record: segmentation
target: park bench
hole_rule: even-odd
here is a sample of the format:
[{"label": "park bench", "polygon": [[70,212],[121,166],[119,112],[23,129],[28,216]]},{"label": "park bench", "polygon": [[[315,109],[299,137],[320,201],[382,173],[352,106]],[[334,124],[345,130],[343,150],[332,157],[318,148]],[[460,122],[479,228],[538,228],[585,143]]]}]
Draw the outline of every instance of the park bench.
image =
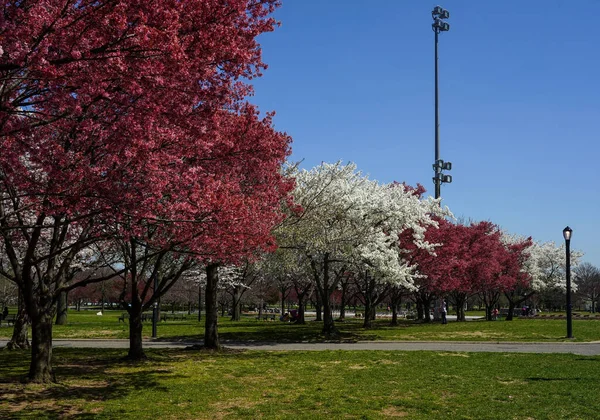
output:
[{"label": "park bench", "polygon": [[182,313],[181,314],[173,313],[169,314],[163,313],[161,316],[161,320],[164,321],[172,320],[175,321],[179,320],[184,321],[187,319],[186,314]]},{"label": "park bench", "polygon": [[[121,321],[124,322],[129,321],[130,316],[129,315],[128,313],[122,313],[118,318],[118,322],[120,323]],[[151,321],[152,319],[152,313],[143,313],[141,316],[141,318],[142,322]]]},{"label": "park bench", "polygon": [[[14,325],[16,321],[16,314],[11,314],[13,315],[8,315],[7,317],[3,319],[7,324],[8,325]],[[2,318],[0,314],[0,326],[2,322]]]}]

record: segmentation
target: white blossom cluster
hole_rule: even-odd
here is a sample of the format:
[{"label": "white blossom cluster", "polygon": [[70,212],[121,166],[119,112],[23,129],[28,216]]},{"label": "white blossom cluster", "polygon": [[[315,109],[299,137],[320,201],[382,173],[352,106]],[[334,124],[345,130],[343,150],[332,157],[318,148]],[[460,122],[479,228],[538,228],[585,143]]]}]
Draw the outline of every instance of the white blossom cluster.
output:
[{"label": "white blossom cluster", "polygon": [[339,162],[332,164],[324,163],[310,170],[301,170],[294,174],[296,181],[296,188],[293,194],[295,203],[302,207],[299,212],[291,215],[278,232],[279,246],[300,250],[308,255],[328,255],[329,259],[371,271],[387,282],[410,287],[417,273],[403,261],[399,246],[399,234],[408,228],[412,230],[414,243],[419,247],[433,251],[434,244],[425,242],[424,235],[427,228],[438,223],[431,217],[451,215],[449,211],[440,207],[439,201],[431,198],[423,200],[402,184],[384,184],[371,180],[356,169],[356,165],[352,163],[345,165]]},{"label": "white blossom cluster", "polygon": [[[524,262],[523,270],[531,276],[531,289],[537,292],[555,289],[559,289],[566,290],[566,278],[565,274],[566,258],[565,244],[558,246],[552,241],[547,242],[533,242],[531,246],[526,249],[527,258]],[[502,231],[502,241],[507,244],[522,242],[527,238],[521,236],[507,233]],[[571,250],[571,267],[574,268],[580,263],[583,253],[575,250]],[[571,288],[576,291],[576,284],[573,282]]]}]

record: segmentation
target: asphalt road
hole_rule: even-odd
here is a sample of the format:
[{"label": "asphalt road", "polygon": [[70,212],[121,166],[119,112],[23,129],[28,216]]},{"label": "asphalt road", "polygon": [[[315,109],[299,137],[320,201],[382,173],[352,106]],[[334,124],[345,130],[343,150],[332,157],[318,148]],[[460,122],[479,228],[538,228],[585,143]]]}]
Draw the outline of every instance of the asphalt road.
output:
[{"label": "asphalt road", "polygon": [[[571,342],[550,343],[526,342],[484,342],[410,341],[369,341],[350,343],[328,342],[307,342],[291,343],[223,341],[222,344],[226,347],[240,349],[271,351],[311,351],[334,350],[373,350],[396,351],[438,351],[461,352],[498,352],[521,353],[570,353],[580,355],[600,355],[600,342],[575,343]],[[128,348],[129,344],[128,340],[113,340],[79,339],[72,340],[54,339],[53,343],[54,347],[91,348]],[[160,340],[145,340],[143,344],[145,348],[184,348],[192,345],[201,344],[201,342],[182,342],[164,341]],[[6,345],[7,339],[0,339],[0,348]]]}]

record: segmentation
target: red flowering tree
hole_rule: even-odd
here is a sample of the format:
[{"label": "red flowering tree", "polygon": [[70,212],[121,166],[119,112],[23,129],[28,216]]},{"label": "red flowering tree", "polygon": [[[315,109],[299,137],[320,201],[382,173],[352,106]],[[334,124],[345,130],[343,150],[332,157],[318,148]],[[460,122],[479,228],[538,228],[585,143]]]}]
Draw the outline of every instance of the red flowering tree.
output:
[{"label": "red flowering tree", "polygon": [[32,357],[28,379],[43,382],[51,381],[52,323],[58,297],[63,292],[99,279],[71,282],[68,275],[72,264],[87,247],[116,235],[124,240],[133,239],[153,249],[150,256],[174,250],[200,256],[213,264],[240,258],[255,247],[271,248],[270,226],[280,219],[279,202],[291,187],[279,170],[289,148],[289,137],[273,130],[270,118],[260,119],[255,109],[242,101],[252,88],[239,81],[257,76],[264,67],[256,35],[272,30],[275,22],[269,17],[278,0],[138,0],[126,1],[36,0],[21,2],[4,0],[0,23],[2,44],[0,54],[0,232],[7,268],[1,272],[20,286],[32,324]]},{"label": "red flowering tree", "polygon": [[489,222],[481,222],[470,226],[473,231],[474,239],[471,256],[472,255],[468,279],[473,289],[479,296],[486,306],[486,318],[492,321],[492,309],[496,306],[501,295],[508,292],[529,279],[529,275],[524,270],[524,263],[526,259],[525,250],[532,245],[531,238],[515,243],[508,243],[503,240],[501,231],[497,226]]},{"label": "red flowering tree", "polygon": [[412,232],[408,231],[403,232],[401,236],[401,243],[406,252],[404,257],[410,265],[416,267],[420,276],[415,281],[416,289],[412,292],[419,311],[419,319],[423,316],[426,322],[430,321],[429,307],[432,301],[446,294],[459,288],[462,277],[460,270],[461,261],[459,256],[463,245],[460,227],[442,218],[437,218],[438,226],[430,226],[425,233],[425,241],[437,245],[433,252],[416,247],[412,240]]},{"label": "red flowering tree", "polygon": [[[528,281],[529,275],[523,270],[526,259],[526,249],[532,245],[530,239],[510,243],[503,240],[502,235],[497,226],[489,222],[472,223],[469,225],[455,224],[441,218],[438,228],[432,227],[428,228],[424,236],[428,242],[438,244],[433,254],[415,247],[408,242],[404,246],[407,250],[406,259],[415,266],[422,277],[415,282],[417,288],[414,294],[416,300],[426,310],[435,298],[449,295],[457,310],[457,321],[464,321],[464,304],[470,295],[477,293],[486,306],[487,318],[491,320],[491,312],[502,293],[507,293],[518,285]],[[428,310],[424,311],[425,320],[429,320]],[[404,232],[403,236],[409,238],[409,232]]]}]

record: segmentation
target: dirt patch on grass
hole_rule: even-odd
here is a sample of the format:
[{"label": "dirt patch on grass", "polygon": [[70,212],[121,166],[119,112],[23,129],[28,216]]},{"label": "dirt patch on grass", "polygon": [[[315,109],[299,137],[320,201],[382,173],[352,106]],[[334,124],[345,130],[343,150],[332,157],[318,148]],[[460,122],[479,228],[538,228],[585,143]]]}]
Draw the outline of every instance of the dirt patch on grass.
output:
[{"label": "dirt patch on grass", "polygon": [[368,368],[367,367],[363,365],[352,365],[348,366],[348,369],[356,370],[360,370]]},{"label": "dirt patch on grass", "polygon": [[386,408],[385,408],[381,411],[383,415],[387,418],[394,418],[405,417],[409,415],[409,413],[402,411],[396,407],[388,407]]},{"label": "dirt patch on grass", "polygon": [[471,357],[468,354],[464,353],[450,352],[446,352],[448,353],[438,353],[439,356],[443,356],[458,357],[462,357],[467,358]]},{"label": "dirt patch on grass", "polygon": [[210,405],[214,410],[211,409],[211,414],[212,418],[217,419],[222,419],[231,415],[234,408],[241,408],[248,409],[255,406],[259,403],[245,398],[237,398],[224,401],[219,401],[214,403]]},{"label": "dirt patch on grass", "polygon": [[521,380],[505,380],[497,379],[498,383],[504,385],[526,385],[526,382]]}]

